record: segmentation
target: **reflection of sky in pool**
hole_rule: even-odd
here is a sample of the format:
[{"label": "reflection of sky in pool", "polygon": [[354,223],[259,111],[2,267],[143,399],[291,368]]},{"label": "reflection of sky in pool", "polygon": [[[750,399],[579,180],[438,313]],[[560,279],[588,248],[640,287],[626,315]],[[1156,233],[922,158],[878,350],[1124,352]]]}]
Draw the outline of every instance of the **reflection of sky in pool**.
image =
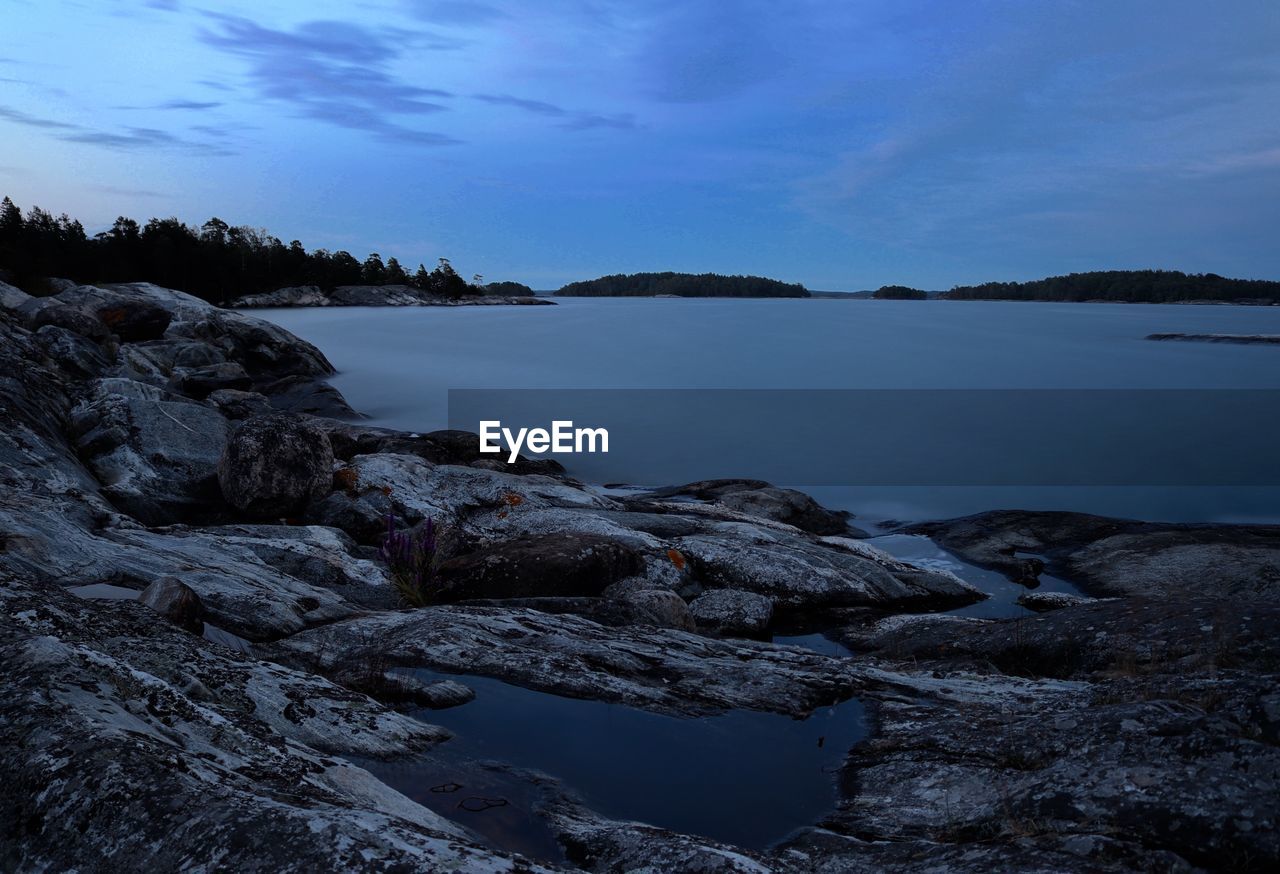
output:
[{"label": "reflection of sky in pool", "polygon": [[[478,693],[473,702],[443,711],[422,711],[421,719],[453,730],[457,736],[438,750],[444,756],[505,762],[556,776],[594,811],[619,820],[634,820],[752,848],[768,847],[799,827],[811,825],[833,809],[836,799],[836,773],[851,747],[867,734],[863,708],[856,699],[821,708],[807,720],[742,710],[696,719],[671,717],[610,703],[568,698],[527,690],[488,677],[458,677]],[[478,830],[484,816],[459,813],[451,793],[430,793],[420,782],[449,779],[443,770],[415,778],[412,769],[392,767],[377,776],[435,810]]]}]

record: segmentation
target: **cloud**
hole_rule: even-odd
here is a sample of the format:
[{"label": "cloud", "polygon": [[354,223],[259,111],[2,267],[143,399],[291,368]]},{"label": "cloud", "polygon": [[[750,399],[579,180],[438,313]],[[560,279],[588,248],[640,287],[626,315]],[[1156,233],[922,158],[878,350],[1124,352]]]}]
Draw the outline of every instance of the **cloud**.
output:
[{"label": "cloud", "polygon": [[108,131],[68,122],[36,116],[8,107],[0,106],[0,118],[25,126],[52,132],[57,139],[67,142],[91,145],[114,149],[173,148],[215,155],[227,155],[233,153],[223,146],[187,139],[167,131],[151,128],[129,127],[116,131]]},{"label": "cloud", "polygon": [[579,131],[603,128],[622,129],[635,129],[637,125],[633,114],[625,113],[610,115],[583,113],[578,113],[570,120],[561,125],[564,129]]},{"label": "cloud", "polygon": [[185,99],[173,99],[157,105],[157,109],[202,111],[221,107],[223,103],[216,101],[201,101]]},{"label": "cloud", "polygon": [[146,189],[138,189],[121,187],[106,185],[91,185],[87,187],[93,190],[105,193],[129,197],[152,198],[163,198],[171,196],[164,193]]},{"label": "cloud", "polygon": [[474,99],[494,105],[504,105],[519,108],[536,114],[559,117],[568,114],[564,108],[553,104],[537,100],[525,99],[507,95],[475,94]]},{"label": "cloud", "polygon": [[0,117],[25,126],[50,130],[60,130],[77,131],[82,129],[77,125],[30,115],[26,113],[6,107],[0,106]]},{"label": "cloud", "polygon": [[[458,142],[452,137],[407,126],[396,117],[419,117],[447,110],[441,100],[454,96],[450,92],[406,82],[388,72],[387,67],[401,55],[405,43],[403,31],[373,31],[359,25],[334,21],[310,21],[289,31],[266,28],[246,18],[210,13],[214,27],[200,31],[203,42],[247,62],[249,81],[262,98],[291,104],[304,116],[344,128],[367,131],[383,138],[428,145],[443,145]],[[447,49],[455,44],[435,39],[434,35],[417,33],[418,43],[428,48]]]},{"label": "cloud", "polygon": [[513,107],[540,116],[564,119],[558,126],[565,130],[580,131],[603,128],[622,129],[634,129],[637,125],[633,113],[608,114],[583,111],[572,111],[552,103],[507,95],[475,94],[473,99],[493,105]]},{"label": "cloud", "polygon": [[507,13],[497,7],[484,3],[467,0],[432,0],[428,3],[421,0],[411,0],[408,4],[411,13],[425,20],[443,24],[470,26],[485,24],[508,17]]}]

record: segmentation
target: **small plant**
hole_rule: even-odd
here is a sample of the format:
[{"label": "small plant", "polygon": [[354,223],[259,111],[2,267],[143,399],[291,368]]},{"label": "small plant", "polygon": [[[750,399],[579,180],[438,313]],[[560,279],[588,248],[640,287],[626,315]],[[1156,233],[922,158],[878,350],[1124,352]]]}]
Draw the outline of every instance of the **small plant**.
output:
[{"label": "small plant", "polygon": [[419,528],[397,531],[394,516],[388,516],[387,532],[378,554],[389,570],[393,582],[402,600],[410,606],[421,607],[428,603],[434,586],[438,544],[437,531],[433,518],[429,518]]}]

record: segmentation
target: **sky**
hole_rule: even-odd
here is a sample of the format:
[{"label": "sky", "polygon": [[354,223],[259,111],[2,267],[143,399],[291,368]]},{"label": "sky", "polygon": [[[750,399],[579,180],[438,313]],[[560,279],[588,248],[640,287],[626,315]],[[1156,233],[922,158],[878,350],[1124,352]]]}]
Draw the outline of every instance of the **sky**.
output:
[{"label": "sky", "polygon": [[197,225],[213,215],[317,247],[398,258],[409,267],[446,255],[462,273],[550,288],[603,274],[647,270],[762,274],[822,290],[855,290],[896,283],[931,289],[991,280],[1023,280],[1080,270],[1158,268],[1280,280],[1280,4],[1272,0],[772,0],[373,0],[240,3],[235,0],[0,0],[0,195],[80,218],[92,233],[117,217],[175,216]]}]

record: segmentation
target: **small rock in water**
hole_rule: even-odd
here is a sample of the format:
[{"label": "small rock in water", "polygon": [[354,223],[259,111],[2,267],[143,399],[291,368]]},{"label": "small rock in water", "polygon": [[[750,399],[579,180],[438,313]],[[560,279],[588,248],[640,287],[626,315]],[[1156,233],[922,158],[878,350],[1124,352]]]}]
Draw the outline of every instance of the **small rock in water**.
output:
[{"label": "small rock in water", "polygon": [[176,625],[188,631],[198,634],[202,632],[204,624],[204,611],[202,602],[194,591],[175,577],[163,577],[156,580],[143,590],[138,600]]},{"label": "small rock in water", "polygon": [[323,497],[332,487],[333,452],[328,438],[323,431],[299,417],[285,414],[270,414],[246,419],[231,435],[218,466],[218,480],[227,503],[246,513],[263,518],[279,518],[297,513],[311,500]]},{"label": "small rock in water", "polygon": [[1062,592],[1029,592],[1021,595],[1017,600],[1017,604],[1035,612],[1043,612],[1088,603],[1092,603],[1095,599],[1085,596]]}]

